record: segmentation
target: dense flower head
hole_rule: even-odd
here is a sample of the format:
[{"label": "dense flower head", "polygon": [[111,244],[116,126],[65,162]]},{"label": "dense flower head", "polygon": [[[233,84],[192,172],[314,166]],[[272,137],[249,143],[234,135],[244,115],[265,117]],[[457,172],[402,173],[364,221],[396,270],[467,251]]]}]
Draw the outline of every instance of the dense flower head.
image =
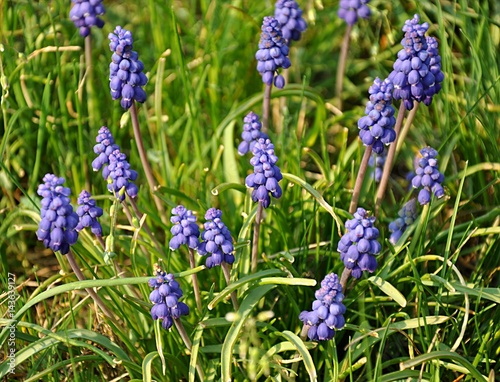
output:
[{"label": "dense flower head", "polygon": [[288,57],[289,48],[282,34],[280,23],[274,17],[268,16],[264,18],[261,29],[262,31],[259,43],[259,49],[256,53],[255,57],[258,61],[257,68],[262,77],[262,81],[267,85],[272,85],[274,83],[277,88],[283,88],[285,83],[284,77],[276,72],[280,68],[287,68],[292,65]]},{"label": "dense flower head", "polygon": [[83,189],[78,198],[78,203],[79,207],[77,208],[76,213],[79,217],[79,221],[76,229],[78,232],[85,228],[90,227],[92,233],[97,236],[102,236],[102,229],[101,225],[97,219],[103,215],[103,209],[96,205],[96,201],[92,198],[90,193]]},{"label": "dense flower head", "polygon": [[171,210],[172,215],[170,220],[173,225],[171,229],[171,232],[173,236],[169,243],[170,250],[177,250],[182,244],[187,244],[189,248],[196,249],[198,246],[200,233],[198,225],[196,223],[196,217],[191,210],[186,209],[183,205],[179,205]]},{"label": "dense flower head", "polygon": [[78,240],[78,233],[75,229],[78,223],[78,216],[73,210],[69,197],[71,192],[69,188],[63,186],[65,179],[51,174],[46,174],[43,179],[43,183],[39,185],[37,192],[42,198],[41,205],[41,220],[37,232],[38,240],[43,241],[44,246],[55,251],[59,251],[63,254],[68,254],[70,247]]},{"label": "dense flower head", "polygon": [[94,26],[101,28],[104,26],[104,21],[98,17],[105,13],[105,9],[102,3],[102,0],[92,0],[88,1],[84,0],[72,0],[73,6],[70,11],[69,16],[75,27],[79,28],[79,32],[82,37],[87,37],[90,33],[90,28]]},{"label": "dense flower head", "polygon": [[321,283],[321,288],[315,292],[315,300],[312,305],[312,311],[304,311],[300,313],[299,318],[304,324],[309,326],[308,331],[308,337],[312,340],[319,341],[333,339],[335,331],[343,328],[345,324],[345,320],[343,315],[346,311],[345,305],[342,302],[344,298],[338,276],[333,273],[327,275]]},{"label": "dense flower head", "polygon": [[96,139],[97,144],[93,148],[94,152],[99,156],[93,160],[92,165],[94,171],[99,171],[104,165],[103,174],[103,178],[107,180],[109,173],[107,169],[107,165],[109,164],[109,155],[115,151],[121,148],[116,144],[112,135],[108,128],[106,126],[102,126],[99,130]]},{"label": "dense flower head", "polygon": [[146,99],[146,94],[142,87],[146,85],[148,80],[145,74],[143,73],[144,67],[143,63],[139,60],[137,52],[133,50],[133,38],[131,32],[118,26],[113,32],[108,35],[110,42],[109,46],[112,53],[112,61],[110,65],[110,86],[112,98],[116,100],[121,98],[121,106],[125,109],[129,109],[132,105],[133,101],[144,103]]},{"label": "dense flower head", "polygon": [[366,19],[369,18],[371,13],[369,8],[367,5],[370,0],[341,0],[339,5],[338,16],[344,20],[345,20],[347,24],[352,26],[357,22],[358,18],[362,18]]},{"label": "dense flower head", "polygon": [[373,226],[376,219],[374,216],[369,216],[366,210],[362,208],[358,208],[354,214],[354,218],[346,221],[345,226],[347,230],[346,234],[339,240],[337,251],[340,252],[340,257],[346,268],[352,271],[351,275],[357,279],[361,277],[363,270],[372,273],[376,270],[377,265],[377,261],[375,257],[381,250],[381,244],[376,240],[379,236],[379,230]]},{"label": "dense flower head", "polygon": [[376,153],[381,155],[384,151],[384,145],[388,145],[394,141],[396,137],[394,127],[396,120],[394,116],[395,109],[392,105],[393,95],[393,83],[388,79],[382,81],[377,77],[373,84],[369,89],[370,99],[365,108],[365,115],[358,120],[359,135],[364,145],[368,146],[372,145],[372,150]]},{"label": "dense flower head", "polygon": [[398,241],[407,228],[409,226],[415,221],[418,216],[415,199],[411,199],[411,200],[404,204],[401,209],[398,213],[398,218],[389,224],[389,230],[391,233],[389,240],[394,246]]},{"label": "dense flower head", "polygon": [[397,59],[393,66],[393,70],[389,76],[394,85],[394,98],[403,100],[406,109],[412,110],[414,101],[423,102],[427,105],[431,103],[433,95],[437,93],[441,88],[440,84],[445,77],[441,71],[441,60],[438,52],[436,39],[424,36],[430,26],[426,22],[419,24],[420,19],[418,14],[411,19],[406,21],[402,29],[405,33],[404,37],[401,42],[403,48],[398,52]]},{"label": "dense flower head", "polygon": [[154,278],[149,279],[148,285],[154,289],[150,294],[150,300],[153,304],[151,311],[152,320],[162,320],[162,327],[169,330],[173,324],[173,319],[178,319],[189,314],[189,307],[183,302],[178,301],[183,295],[183,293],[178,282],[174,279],[174,275],[170,274],[158,269]]},{"label": "dense flower head", "polygon": [[431,199],[431,192],[436,196],[434,197],[440,198],[444,196],[444,190],[441,184],[444,180],[444,175],[438,171],[437,151],[429,146],[420,150],[422,157],[418,160],[418,165],[415,170],[415,175],[411,181],[413,188],[421,188],[418,195],[418,200],[421,205],[424,205],[429,203]]},{"label": "dense flower head", "polygon": [[374,153],[372,153],[368,162],[369,166],[373,167],[373,172],[372,177],[376,183],[379,183],[382,177],[383,172],[383,168],[385,164],[387,157],[387,152],[386,150],[380,155],[378,155]]},{"label": "dense flower head", "polygon": [[441,58],[439,54],[438,47],[438,42],[434,37],[428,36],[426,37],[427,47],[428,45],[427,51],[429,55],[429,69],[430,73],[434,76],[434,82],[428,81],[427,86],[424,87],[424,92],[425,96],[423,99],[423,103],[428,106],[431,104],[433,96],[439,92],[441,88],[441,84],[444,79],[444,74],[441,69]]},{"label": "dense flower head", "polygon": [[114,193],[122,202],[125,197],[125,193],[121,192],[123,187],[127,195],[131,198],[137,197],[138,193],[138,187],[132,182],[137,179],[138,173],[134,170],[130,169],[130,165],[126,159],[126,155],[118,150],[114,150],[109,156],[109,164],[106,169],[109,173],[108,178],[108,183],[107,187],[109,191]]},{"label": "dense flower head", "polygon": [[238,153],[241,155],[245,155],[249,151],[251,152],[256,142],[261,138],[268,139],[268,135],[261,131],[262,125],[259,116],[251,110],[244,118],[244,122],[242,136],[243,141],[239,144],[238,149]]},{"label": "dense flower head", "polygon": [[275,13],[274,17],[277,19],[281,26],[282,34],[283,38],[288,41],[293,40],[298,41],[301,37],[301,33],[307,29],[307,24],[302,16],[302,11],[295,0],[278,0],[275,5]]},{"label": "dense flower head", "polygon": [[208,255],[206,262],[207,269],[216,266],[220,266],[224,262],[229,264],[233,264],[235,260],[233,253],[234,249],[232,242],[231,233],[221,219],[223,212],[215,208],[209,208],[205,215],[206,222],[204,224],[204,229],[201,235],[202,241],[198,246],[197,250],[200,255],[204,256]]},{"label": "dense flower head", "polygon": [[278,159],[274,151],[274,146],[269,139],[260,138],[253,147],[253,156],[250,162],[254,167],[254,173],[247,176],[245,182],[247,187],[255,189],[252,192],[252,200],[255,202],[261,202],[264,208],[269,207],[271,199],[270,195],[276,198],[280,198],[282,194],[282,190],[278,182],[283,178],[280,170],[276,163]]}]

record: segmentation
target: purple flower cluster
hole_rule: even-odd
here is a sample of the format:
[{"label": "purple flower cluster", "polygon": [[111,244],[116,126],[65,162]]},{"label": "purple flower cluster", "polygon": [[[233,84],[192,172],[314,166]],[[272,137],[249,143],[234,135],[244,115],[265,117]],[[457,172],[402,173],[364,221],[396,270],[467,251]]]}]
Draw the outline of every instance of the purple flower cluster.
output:
[{"label": "purple flower cluster", "polygon": [[[99,130],[96,139],[97,144],[93,148],[94,152],[99,156],[92,162],[93,171],[98,171],[104,166],[109,165],[109,155],[120,148],[114,141],[112,134],[106,126],[102,126]],[[109,174],[107,170],[103,170],[103,176],[105,180]]]},{"label": "purple flower cluster", "polygon": [[393,66],[393,70],[389,76],[394,85],[394,98],[403,100],[406,109],[412,110],[414,101],[423,102],[427,105],[431,103],[433,95],[437,93],[441,88],[440,84],[443,80],[444,76],[441,70],[441,62],[437,48],[437,42],[434,38],[429,39],[425,34],[430,26],[427,22],[419,24],[420,19],[418,15],[414,15],[413,19],[406,21],[402,29],[405,33],[404,37],[401,42],[403,48],[398,53],[398,57]]},{"label": "purple flower cluster", "polygon": [[321,288],[315,292],[316,299],[312,305],[312,311],[304,311],[300,313],[299,318],[305,325],[309,325],[308,334],[309,339],[317,341],[328,340],[333,338],[336,330],[342,329],[346,323],[343,315],[346,311],[346,307],[342,302],[344,298],[342,291],[342,287],[336,274],[332,273],[327,275],[321,283]]},{"label": "purple flower cluster", "polygon": [[173,274],[167,274],[163,271],[157,269],[156,273],[156,277],[149,279],[148,285],[154,289],[150,294],[150,301],[154,304],[151,309],[151,315],[154,320],[161,319],[163,328],[170,329],[173,324],[173,320],[189,314],[189,307],[184,303],[178,300],[184,295],[179,284],[174,278]]},{"label": "purple flower cluster", "polygon": [[275,13],[274,17],[277,19],[281,26],[282,34],[283,38],[288,41],[293,40],[298,41],[301,37],[301,33],[307,29],[307,24],[302,16],[302,11],[295,0],[278,0],[275,5]]},{"label": "purple flower cluster", "polygon": [[92,233],[97,236],[102,236],[102,228],[98,220],[99,217],[103,215],[103,208],[96,206],[96,202],[88,191],[84,190],[80,194],[78,198],[78,206],[76,213],[78,215],[79,219],[78,225],[76,227],[76,231],[80,231],[87,227],[90,227]]},{"label": "purple flower cluster", "polygon": [[171,232],[173,236],[169,243],[170,250],[176,250],[182,245],[187,244],[189,248],[196,249],[199,244],[199,239],[200,233],[198,225],[196,223],[196,217],[191,210],[186,209],[183,205],[179,205],[171,210],[172,215],[170,221],[174,224],[171,229]]},{"label": "purple flower cluster", "polygon": [[352,270],[352,276],[357,279],[361,277],[363,270],[372,273],[376,270],[377,265],[377,261],[375,257],[381,250],[381,245],[377,240],[379,234],[379,230],[373,226],[376,219],[374,216],[369,216],[366,210],[362,208],[358,208],[354,215],[354,219],[346,221],[345,226],[348,232],[339,240],[337,251],[340,252],[340,257],[346,268]]},{"label": "purple flower cluster", "polygon": [[122,202],[126,195],[120,192],[123,187],[128,196],[134,199],[138,193],[138,187],[132,182],[137,179],[138,173],[134,170],[130,169],[130,165],[127,160],[125,154],[120,151],[120,147],[114,143],[114,139],[111,133],[107,127],[103,126],[100,129],[96,138],[97,143],[94,147],[94,152],[99,155],[92,163],[93,171],[98,171],[102,168],[102,175],[104,179],[109,181],[107,187],[109,191],[114,193]]},{"label": "purple flower cluster", "polygon": [[110,86],[112,98],[115,100],[121,98],[121,105],[125,110],[131,107],[134,100],[141,103],[145,102],[147,96],[142,87],[146,85],[148,80],[145,74],[143,73],[144,67],[143,63],[139,60],[137,52],[132,50],[133,39],[130,31],[117,26],[113,33],[107,35],[110,41],[109,48],[113,52],[112,61],[110,65]]},{"label": "purple flower cluster", "polygon": [[244,118],[244,122],[242,136],[243,141],[239,144],[238,149],[239,155],[244,155],[248,153],[248,151],[252,152],[252,150],[256,142],[261,138],[268,139],[268,135],[261,131],[262,125],[258,115],[251,110]]},{"label": "purple flower cluster", "polygon": [[430,147],[426,147],[419,151],[423,157],[418,161],[418,165],[415,170],[416,174],[411,181],[413,188],[423,188],[419,191],[418,200],[421,205],[424,205],[429,203],[431,199],[431,192],[438,198],[444,197],[444,190],[441,184],[444,180],[444,175],[438,171],[438,162],[436,158],[438,154],[436,150]]},{"label": "purple flower cluster", "polygon": [[369,162],[368,162],[370,166],[374,168],[372,178],[376,181],[374,182],[379,183],[381,179],[383,172],[383,168],[385,164],[387,156],[387,151],[385,151],[380,155],[378,155],[374,153],[370,156]]},{"label": "purple flower cluster", "polygon": [[234,248],[232,242],[232,238],[229,230],[221,219],[223,212],[215,208],[210,208],[205,215],[204,231],[201,233],[202,241],[198,246],[197,250],[200,255],[204,256],[209,255],[206,260],[206,264],[207,268],[211,268],[215,266],[220,266],[224,262],[230,264],[234,264],[235,258],[233,254]]},{"label": "purple flower cluster", "polygon": [[122,202],[126,195],[120,191],[124,189],[127,195],[131,198],[137,197],[138,193],[138,187],[132,182],[137,179],[138,173],[134,170],[130,169],[130,165],[126,159],[126,155],[119,150],[115,150],[112,154],[109,155],[109,165],[106,167],[109,172],[108,183],[107,187],[109,191],[114,193]]},{"label": "purple flower cluster", "polygon": [[247,176],[245,182],[247,187],[255,189],[252,192],[252,200],[255,202],[261,202],[264,208],[270,207],[270,195],[276,198],[280,198],[282,194],[282,189],[278,183],[283,177],[279,168],[276,164],[278,158],[275,154],[274,150],[274,146],[269,139],[260,138],[253,147],[253,156],[250,162],[254,167],[254,173]]},{"label": "purple flower cluster", "polygon": [[368,146],[372,145],[372,149],[375,153],[380,154],[384,152],[384,144],[387,145],[393,142],[396,137],[394,127],[396,120],[394,116],[395,109],[392,105],[393,94],[393,86],[390,80],[386,78],[383,82],[377,77],[373,84],[369,89],[370,99],[366,106],[365,111],[366,116],[361,117],[358,122],[359,135],[364,145]]},{"label": "purple flower cluster", "polygon": [[347,24],[352,26],[357,22],[358,18],[362,18],[366,19],[369,18],[371,13],[369,8],[367,5],[370,0],[341,0],[339,5],[338,16],[344,20],[345,20]]},{"label": "purple flower cluster", "polygon": [[78,236],[76,229],[78,222],[78,216],[73,210],[69,197],[71,192],[69,188],[62,186],[66,179],[50,174],[46,174],[43,179],[44,183],[39,185],[37,192],[42,198],[41,205],[41,219],[37,233],[38,240],[43,241],[44,246],[54,251],[60,251],[63,255],[68,253],[71,245],[77,242]]},{"label": "purple flower cluster", "polygon": [[388,228],[391,233],[389,240],[394,246],[398,241],[408,226],[414,222],[418,216],[415,199],[412,199],[406,203],[398,213],[398,218],[394,221],[390,223]]},{"label": "purple flower cluster", "polygon": [[90,28],[94,26],[101,28],[104,26],[104,21],[97,16],[105,14],[105,9],[102,3],[102,0],[92,0],[88,1],[84,0],[72,0],[73,6],[70,11],[69,16],[75,27],[79,28],[79,32],[82,37],[87,37],[90,33]]},{"label": "purple flower cluster", "polygon": [[285,39],[283,38],[280,23],[274,17],[268,16],[264,18],[261,29],[262,31],[259,43],[259,48],[255,56],[257,60],[257,71],[261,74],[263,82],[267,85],[272,85],[274,83],[277,88],[283,88],[285,84],[284,76],[277,74],[278,68],[287,68],[292,65],[288,57],[289,49]]}]

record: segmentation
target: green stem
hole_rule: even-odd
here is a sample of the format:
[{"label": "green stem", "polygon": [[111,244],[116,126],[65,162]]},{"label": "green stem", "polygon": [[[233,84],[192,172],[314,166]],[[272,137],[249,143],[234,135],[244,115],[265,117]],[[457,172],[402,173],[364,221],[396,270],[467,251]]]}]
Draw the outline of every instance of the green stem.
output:
[{"label": "green stem", "polygon": [[[156,184],[150,164],[149,164],[140,129],[137,110],[135,103],[133,101],[130,111],[132,122],[135,139],[140,157],[150,189],[152,193],[157,190]],[[157,196],[153,194],[153,199],[157,208],[157,209],[161,216],[164,216],[164,210],[161,201]]]},{"label": "green stem", "polygon": [[378,215],[379,209],[383,198],[385,193],[391,171],[396,151],[397,144],[399,139],[400,132],[406,109],[404,102],[401,102],[400,108],[398,114],[395,127],[396,138],[394,142],[389,146],[389,149],[385,164],[384,163],[383,173],[379,185],[376,202],[375,209],[375,215]]},{"label": "green stem", "polygon": [[[230,286],[230,271],[227,263],[226,262],[222,262],[221,266],[226,280],[226,284]],[[231,294],[231,298],[234,310],[238,312],[239,306],[237,298],[236,293],[236,292],[232,290]]]},{"label": "green stem", "polygon": [[[202,312],[202,308],[201,295],[198,281],[196,272],[192,276],[192,278],[194,293],[197,307],[200,313]],[[193,270],[196,266],[194,255],[194,250],[191,248],[189,248],[189,258],[190,266]]]},{"label": "green stem", "polygon": [[341,94],[343,90],[343,80],[345,73],[346,64],[350,41],[350,37],[352,30],[353,25],[348,25],[343,40],[337,69],[336,86],[336,96],[338,99],[338,108],[342,111],[342,98]]},{"label": "green stem", "polygon": [[[117,323],[113,314],[97,294],[92,288],[86,288],[86,290],[107,317],[111,319],[116,325]],[[66,256],[70,265],[73,270],[79,281],[83,281],[87,279],[85,277],[80,269],[71,251],[70,250]]]},{"label": "green stem", "polygon": [[357,176],[349,209],[349,211],[352,215],[354,213],[357,207],[364,178],[365,176],[369,161],[372,150],[372,145],[366,146],[365,150],[359,170]]},{"label": "green stem", "polygon": [[268,134],[269,125],[270,105],[271,95],[272,85],[266,85],[265,87],[263,101],[263,108],[262,123],[262,127],[261,131],[266,134]]},{"label": "green stem", "polygon": [[263,206],[261,202],[258,202],[258,206],[255,219],[252,245],[251,264],[251,270],[253,274],[257,271],[258,255],[258,249],[260,230],[261,220],[262,218]]},{"label": "green stem", "polygon": [[[150,229],[146,221],[143,221],[143,226],[146,232],[149,236],[153,242],[155,247],[159,253],[164,255],[162,247]],[[136,202],[134,198],[127,197],[138,219],[141,220],[143,216],[143,215],[139,209]]]},{"label": "green stem", "polygon": [[[173,319],[175,325],[186,347],[190,352],[192,348],[192,343],[180,319]],[[204,381],[204,375],[199,358],[197,361],[196,368],[200,381]]]}]

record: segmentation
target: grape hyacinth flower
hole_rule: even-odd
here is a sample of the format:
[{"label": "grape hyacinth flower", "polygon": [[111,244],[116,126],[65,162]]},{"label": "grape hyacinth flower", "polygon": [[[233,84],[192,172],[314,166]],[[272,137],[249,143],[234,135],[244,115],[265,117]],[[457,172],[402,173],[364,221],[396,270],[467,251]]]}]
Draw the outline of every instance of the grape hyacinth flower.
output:
[{"label": "grape hyacinth flower", "polygon": [[338,276],[333,273],[327,275],[321,283],[321,288],[315,292],[316,299],[312,305],[312,311],[304,311],[300,313],[299,318],[304,324],[309,326],[308,331],[308,338],[316,341],[329,340],[333,338],[336,330],[342,329],[346,323],[343,315],[346,311],[346,307],[342,302],[344,298]]},{"label": "grape hyacinth flower", "polygon": [[242,136],[243,141],[239,144],[238,149],[239,155],[244,155],[248,153],[248,151],[252,152],[252,150],[256,142],[261,138],[268,139],[268,135],[261,131],[262,125],[260,121],[259,116],[255,113],[251,111],[244,118],[244,122]]},{"label": "grape hyacinth flower", "polygon": [[206,222],[204,224],[204,230],[201,235],[202,241],[198,246],[197,250],[200,255],[203,256],[209,255],[206,260],[206,264],[207,268],[211,268],[215,266],[220,266],[224,262],[228,264],[234,264],[235,258],[233,254],[234,248],[232,242],[232,238],[229,230],[221,219],[223,212],[215,208],[209,208],[205,215]]},{"label": "grape hyacinth flower", "polygon": [[274,146],[269,139],[260,138],[253,147],[253,158],[249,161],[254,167],[254,173],[247,176],[245,182],[246,186],[250,188],[255,188],[252,192],[252,200],[255,202],[261,202],[264,208],[269,207],[271,199],[270,195],[276,198],[280,198],[282,194],[282,189],[278,183],[283,177],[279,168],[276,164],[278,158],[275,154],[274,150]]},{"label": "grape hyacinth flower", "polygon": [[426,37],[427,47],[428,45],[427,51],[430,57],[428,65],[430,73],[434,76],[434,81],[432,84],[430,80],[424,83],[424,96],[423,102],[427,107],[431,104],[433,96],[439,92],[441,88],[441,84],[444,79],[444,75],[441,69],[441,58],[439,54],[438,47],[438,42],[434,37],[428,36]]},{"label": "grape hyacinth flower", "polygon": [[417,13],[411,20],[407,20],[402,29],[405,33],[404,37],[401,42],[403,48],[398,53],[398,57],[393,66],[393,70],[389,76],[394,85],[395,90],[393,95],[395,99],[402,99],[407,110],[412,110],[414,101],[423,102],[427,105],[431,103],[433,95],[437,93],[441,88],[440,84],[443,80],[444,76],[441,70],[441,60],[438,53],[437,46],[437,41],[433,38],[429,39],[425,35],[429,27],[428,23],[419,24],[420,19]]},{"label": "grape hyacinth flower", "polygon": [[78,198],[78,206],[76,213],[79,217],[79,221],[75,229],[76,229],[77,233],[85,228],[90,227],[92,233],[97,236],[102,236],[102,229],[101,225],[97,219],[103,215],[103,208],[96,206],[96,201],[92,198],[90,193],[83,189]]},{"label": "grape hyacinth flower", "polygon": [[410,199],[401,209],[398,213],[398,218],[389,224],[389,230],[391,233],[389,240],[394,246],[398,241],[407,228],[409,226],[415,221],[418,216],[415,199]]},{"label": "grape hyacinth flower", "polygon": [[416,175],[412,178],[412,184],[413,188],[423,188],[419,191],[418,200],[421,205],[424,205],[429,203],[431,199],[431,192],[438,198],[444,197],[444,190],[441,184],[444,180],[444,175],[438,171],[438,162],[436,158],[438,154],[436,150],[430,147],[427,147],[420,150],[422,157],[418,162],[418,166],[415,170]]},{"label": "grape hyacinth flower", "polygon": [[257,66],[257,71],[262,75],[262,80],[266,85],[270,85],[274,84],[277,88],[283,88],[285,84],[284,77],[276,72],[280,68],[287,68],[292,65],[288,57],[289,48],[285,40],[282,35],[280,24],[274,17],[268,16],[264,18],[261,29],[262,31],[259,43],[259,49],[256,53],[255,57],[258,61]]},{"label": "grape hyacinth flower", "polygon": [[104,165],[103,174],[103,178],[107,179],[109,172],[107,169],[107,165],[109,164],[109,157],[115,150],[119,150],[120,148],[114,141],[112,134],[106,126],[102,126],[99,130],[96,139],[97,144],[93,148],[94,152],[99,156],[92,162],[93,171],[99,171]]},{"label": "grape hyacinth flower", "polygon": [[381,179],[383,171],[383,169],[387,156],[387,151],[383,150],[385,151],[380,155],[377,155],[373,153],[370,157],[369,161],[369,165],[374,168],[372,177],[376,183],[379,183]]},{"label": "grape hyacinth flower", "polygon": [[[109,164],[107,167],[106,171],[109,172],[108,178],[108,183],[107,187],[109,191],[114,193],[122,202],[125,198],[125,193],[132,199],[138,196],[138,187],[132,182],[137,179],[138,173],[134,170],[130,169],[130,165],[126,159],[126,155],[118,150],[114,150],[109,156]],[[120,191],[124,188],[125,192],[124,194]],[[105,172],[103,169],[103,176]]]},{"label": "grape hyacinth flower", "polygon": [[73,6],[70,11],[69,16],[75,27],[79,28],[79,32],[82,37],[87,37],[90,33],[90,28],[94,26],[101,28],[104,26],[104,21],[98,17],[105,13],[105,9],[102,3],[102,0],[92,0],[88,1],[82,0],[72,0]]},{"label": "grape hyacinth flower", "polygon": [[113,32],[108,35],[110,41],[109,48],[113,52],[112,59],[110,66],[110,87],[113,100],[121,99],[120,103],[125,110],[131,107],[134,100],[141,103],[145,102],[147,96],[142,87],[146,85],[148,80],[145,74],[143,73],[144,67],[143,63],[138,58],[138,53],[132,50],[133,38],[131,32],[118,26]]},{"label": "grape hyacinth flower", "polygon": [[182,244],[187,244],[189,248],[196,249],[198,246],[200,233],[198,225],[196,223],[196,217],[191,210],[186,209],[182,204],[172,209],[172,216],[170,220],[174,225],[172,226],[171,231],[173,236],[169,243],[170,250],[177,250]]},{"label": "grape hyacinth flower", "polygon": [[148,285],[154,289],[150,294],[150,300],[153,304],[151,311],[152,320],[162,320],[162,327],[169,330],[173,324],[173,319],[178,319],[189,314],[189,307],[184,303],[178,300],[184,295],[179,284],[174,278],[174,276],[158,269],[155,277],[150,279]]},{"label": "grape hyacinth flower", "polygon": [[360,138],[365,146],[372,146],[372,150],[376,153],[381,155],[384,151],[384,144],[387,145],[393,142],[396,138],[396,134],[394,130],[394,126],[396,122],[394,115],[395,111],[392,102],[393,85],[389,79],[382,81],[377,77],[373,84],[369,89],[370,99],[366,106],[365,111],[366,116],[361,117],[358,122],[359,134]]},{"label": "grape hyacinth flower", "polygon": [[66,179],[50,174],[46,174],[43,179],[44,184],[40,184],[37,190],[38,195],[42,196],[41,207],[41,219],[37,233],[38,240],[43,241],[44,246],[54,251],[59,251],[64,255],[68,254],[71,245],[75,244],[78,238],[78,233],[75,229],[78,223],[78,216],[73,210],[69,197],[71,192],[69,188],[62,186]]},{"label": "grape hyacinth flower", "polygon": [[370,17],[371,13],[369,8],[367,5],[370,0],[341,0],[339,5],[338,16],[344,20],[345,20],[348,25],[352,26],[357,22],[358,18],[362,18],[366,19]]},{"label": "grape hyacinth flower", "polygon": [[374,216],[369,216],[366,210],[362,208],[358,208],[354,215],[354,219],[346,221],[345,226],[348,232],[339,240],[337,251],[340,252],[340,257],[346,268],[352,271],[351,275],[358,280],[361,276],[363,270],[372,273],[376,270],[377,265],[377,261],[374,256],[380,253],[381,249],[381,245],[377,240],[380,231],[373,225],[376,219]]},{"label": "grape hyacinth flower", "polygon": [[282,34],[283,38],[288,41],[293,40],[297,41],[301,39],[301,35],[307,28],[307,24],[302,16],[302,11],[295,0],[278,0],[275,5],[275,12],[274,17],[277,19],[281,26]]}]

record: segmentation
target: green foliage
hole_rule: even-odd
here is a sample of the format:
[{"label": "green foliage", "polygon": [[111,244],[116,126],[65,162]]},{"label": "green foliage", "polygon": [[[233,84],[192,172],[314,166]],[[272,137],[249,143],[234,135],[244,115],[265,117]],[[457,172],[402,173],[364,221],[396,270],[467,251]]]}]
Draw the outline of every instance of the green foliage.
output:
[{"label": "green foliage", "polygon": [[[371,1],[372,18],[360,21],[353,30],[342,96],[343,112],[336,109],[335,75],[346,24],[336,16],[338,1],[299,1],[309,26],[301,41],[292,43],[286,88],[272,91],[270,132],[283,174],[283,196],[266,209],[260,231],[258,273],[249,271],[256,208],[243,181],[251,169],[249,157],[236,154],[244,117],[251,110],[261,114],[264,91],[254,58],[263,17],[273,12],[274,1],[224,0],[123,1],[106,3],[105,28],[91,30],[92,66],[86,64],[85,43],[68,17],[71,1],[9,1],[0,3],[0,81],[2,85],[0,127],[0,282],[12,286],[11,275],[15,276],[16,298],[12,317],[7,302],[13,290],[5,288],[0,297],[0,320],[1,378],[30,381],[157,380],[200,380],[200,369],[205,381],[288,380],[358,381],[437,380],[498,380],[500,373],[500,175],[500,28],[499,5],[494,1]],[[343,272],[337,249],[363,152],[356,127],[367,101],[367,90],[375,77],[385,78],[390,72],[402,37],[401,26],[416,13],[430,23],[429,34],[437,37],[445,76],[442,89],[428,108],[421,104],[406,139],[402,142],[377,221],[383,247],[376,272],[348,285],[345,298],[347,326],[330,341],[315,343],[301,337],[300,311],[311,309],[315,291],[326,274]],[[64,177],[74,205],[81,189],[88,189],[105,211],[101,221],[109,250],[107,254],[90,232],[82,231],[72,250],[88,281],[78,281],[65,257],[45,249],[36,239],[40,202],[35,190],[46,172]],[[137,109],[148,160],[160,188],[150,193],[137,148],[130,114],[110,97],[108,82],[110,57],[107,35],[118,24],[130,30],[149,79],[147,101]],[[195,211],[201,224],[207,208],[219,207],[235,241],[235,259],[228,286],[219,267],[205,270],[203,258],[195,254],[197,268],[191,271],[186,248],[170,251],[170,209],[181,203]],[[389,242],[388,225],[411,194],[406,177],[420,148],[428,145],[438,149],[440,170],[445,176],[445,197],[431,202],[395,246]],[[105,181],[90,169],[97,130],[107,125],[139,176],[138,212],[131,208],[131,221],[107,190]],[[189,350],[176,326],[168,332],[151,319],[148,280],[156,263],[177,276],[192,313],[181,320],[192,345]],[[359,205],[372,211],[375,207],[376,183],[366,176]],[[8,374],[9,330],[15,326],[16,374]],[[116,318],[109,319],[88,295],[85,288],[94,288]],[[202,311],[197,310],[192,285],[193,272],[201,285]],[[240,305],[237,310],[230,303],[233,292]],[[158,210],[153,198],[158,197],[166,213]]]}]

